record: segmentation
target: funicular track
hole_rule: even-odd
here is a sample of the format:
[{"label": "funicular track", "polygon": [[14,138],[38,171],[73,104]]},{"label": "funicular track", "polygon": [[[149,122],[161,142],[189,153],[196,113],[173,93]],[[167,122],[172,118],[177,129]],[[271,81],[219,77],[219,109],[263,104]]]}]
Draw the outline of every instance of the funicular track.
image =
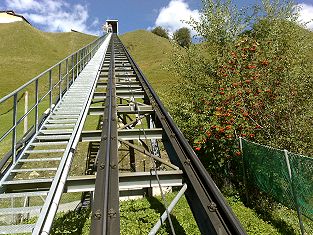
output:
[{"label": "funicular track", "polygon": [[[222,195],[188,143],[167,112],[145,77],[116,34],[109,34],[99,51],[100,66],[91,69],[95,71],[94,80],[87,82],[89,86],[84,102],[80,102],[81,96],[81,86],[74,88],[75,83],[65,94],[63,100],[71,96],[75,102],[82,103],[83,111],[68,107],[62,110],[58,104],[54,110],[59,113],[51,113],[42,126],[46,127],[52,124],[65,129],[40,132],[41,128],[34,135],[33,140],[43,135],[41,141],[30,141],[27,146],[37,146],[42,144],[55,146],[67,142],[70,134],[74,136],[75,144],[65,145],[69,148],[48,151],[67,151],[70,158],[66,157],[63,164],[59,164],[56,175],[47,179],[39,179],[34,183],[23,180],[7,183],[0,194],[0,198],[15,196],[47,195],[44,205],[38,208],[41,212],[36,224],[30,226],[26,224],[13,225],[9,228],[2,226],[6,231],[23,232],[30,232],[34,234],[48,234],[59,203],[58,199],[63,192],[82,192],[82,206],[92,206],[90,234],[120,234],[119,198],[132,198],[132,196],[161,194],[166,210],[160,219],[152,229],[150,234],[156,234],[160,226],[168,219],[173,235],[175,230],[171,222],[170,212],[181,196],[185,195],[195,219],[202,234],[246,234],[239,222],[225,201]],[[86,165],[85,176],[75,177],[68,177],[68,171],[78,142],[89,142],[89,147]],[[87,115],[99,116],[98,127],[94,130],[81,130]],[[164,197],[164,192],[178,186],[180,190],[172,202],[167,202]],[[78,112],[83,118],[76,119],[80,122],[78,133],[73,134],[74,129],[67,129],[70,124],[75,125],[70,121]],[[25,147],[23,151],[35,151],[35,149]],[[61,119],[57,118],[51,119],[55,115],[63,115]],[[9,211],[0,209],[0,215]],[[49,120],[64,120],[50,123]],[[6,178],[2,177],[1,182],[7,182]],[[8,176],[13,172],[8,170]],[[70,101],[68,105],[74,107]],[[42,161],[48,161],[45,157]],[[59,184],[54,185],[55,180]]]}]

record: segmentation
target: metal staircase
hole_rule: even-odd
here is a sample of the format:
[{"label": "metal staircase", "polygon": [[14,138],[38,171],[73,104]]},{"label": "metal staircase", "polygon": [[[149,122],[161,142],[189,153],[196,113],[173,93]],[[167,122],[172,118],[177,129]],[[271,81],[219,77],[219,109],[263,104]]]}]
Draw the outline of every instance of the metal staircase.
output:
[{"label": "metal staircase", "polygon": [[[0,234],[30,233],[35,234],[49,234],[63,193],[72,192],[82,192],[81,206],[85,207],[92,206],[90,234],[120,234],[119,199],[136,196],[153,195],[154,190],[162,195],[166,209],[149,234],[155,234],[167,218],[174,234],[170,213],[179,199],[185,194],[191,210],[202,234],[246,234],[224,200],[220,192],[183,136],[165,109],[141,71],[116,34],[110,34],[97,40],[92,44],[65,59],[55,66],[32,80],[26,85],[35,84],[35,105],[29,109],[35,112],[35,123],[21,140],[17,139],[18,126],[30,112],[18,119],[16,116],[18,95],[25,86],[0,100],[0,104],[13,96],[13,126],[0,138],[0,142],[11,135],[12,150],[0,160]],[[73,177],[68,176],[78,143],[85,142],[89,143],[86,161],[80,163],[85,166],[85,175]],[[174,187],[180,187],[179,193],[168,206],[164,198],[164,189]],[[93,130],[84,130],[87,115],[97,116],[99,125]],[[39,80],[48,75],[48,92],[41,97],[38,94]],[[48,98],[49,108],[41,122],[38,106],[44,97]],[[58,81],[53,82],[53,68],[56,68]],[[56,101],[52,101],[55,89],[57,94]]]},{"label": "metal staircase", "polygon": [[[0,180],[1,191],[6,193],[0,194],[0,199],[10,198],[11,200],[20,201],[14,198],[23,198],[29,202],[34,197],[42,197],[41,202],[37,202],[37,206],[25,206],[5,208],[0,208],[0,215],[22,215],[29,214],[33,212],[40,212],[37,223],[29,224],[18,223],[18,225],[0,226],[0,234],[27,233],[39,234],[40,233],[49,233],[53,218],[57,208],[55,207],[59,202],[71,164],[74,152],[78,143],[93,95],[101,66],[110,40],[111,35],[108,35],[102,43],[97,51],[64,95],[55,106],[50,114],[39,128],[36,133],[19,154],[16,160],[6,172]],[[14,187],[15,191],[19,185],[23,185],[23,190],[31,190],[31,192],[15,193],[7,193]],[[43,191],[35,191],[36,185],[41,182],[47,183],[47,188]]]}]

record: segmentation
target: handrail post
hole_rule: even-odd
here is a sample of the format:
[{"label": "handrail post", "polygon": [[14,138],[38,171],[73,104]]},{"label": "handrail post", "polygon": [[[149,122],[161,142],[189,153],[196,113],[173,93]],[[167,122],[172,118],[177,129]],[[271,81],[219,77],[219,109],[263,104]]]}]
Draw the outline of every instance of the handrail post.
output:
[{"label": "handrail post", "polygon": [[305,234],[304,229],[303,223],[302,221],[300,208],[298,202],[296,193],[293,182],[291,169],[290,164],[288,152],[286,149],[284,149],[285,159],[288,171],[289,178],[290,182],[291,190],[293,197],[293,198],[297,212],[299,223],[301,234],[303,235]]},{"label": "handrail post", "polygon": [[79,51],[79,72],[78,70],[79,74],[82,70],[82,51]]},{"label": "handrail post", "polygon": [[59,82],[59,100],[61,100],[62,96],[62,81],[61,66],[61,62],[58,67]]},{"label": "handrail post", "polygon": [[66,60],[66,88],[68,91],[69,87],[69,75],[68,72],[69,74],[68,61],[68,57]]},{"label": "handrail post", "polygon": [[80,70],[81,72],[84,66],[83,61],[83,54],[84,52],[82,48],[80,55],[81,56],[80,60],[80,64],[81,68],[80,66]]},{"label": "handrail post", "polygon": [[88,47],[87,50],[88,57],[88,61],[90,61],[91,56],[90,55],[90,47]]},{"label": "handrail post", "polygon": [[35,82],[35,131],[38,132],[39,121],[38,118],[38,102],[39,98],[38,89],[39,83],[38,78]]},{"label": "handrail post", "polygon": [[76,76],[75,81],[77,79],[78,75],[78,51],[76,54]]},{"label": "handrail post", "polygon": [[13,125],[12,142],[12,154],[13,164],[17,163],[16,162],[16,139],[17,133],[16,135],[17,129],[17,125],[16,127],[17,121],[17,97],[18,93],[16,93],[14,94],[13,107]]},{"label": "handrail post", "polygon": [[82,49],[82,58],[81,59],[82,69],[84,69],[85,65],[85,51],[86,50]]},{"label": "handrail post", "polygon": [[71,84],[73,84],[74,80],[74,56],[73,54],[71,58],[72,64],[71,70],[72,74],[72,80]]},{"label": "handrail post", "polygon": [[86,48],[84,48],[84,68],[86,66],[87,62],[87,57],[86,59],[87,53],[85,52],[87,52]]},{"label": "handrail post", "polygon": [[80,59],[80,51],[78,51],[77,54],[77,62],[76,60],[77,69],[76,80],[77,78],[79,73],[80,67],[79,63]]},{"label": "handrail post", "polygon": [[85,67],[88,61],[87,60],[87,50],[88,49],[84,48],[84,67]]},{"label": "handrail post", "polygon": [[[27,115],[26,114],[28,111],[28,91],[25,91],[24,95],[25,94],[24,100],[25,98],[24,109],[24,114]],[[27,132],[28,128],[28,116],[24,116],[26,117],[24,119],[24,129],[23,133],[25,134]]]},{"label": "handrail post", "polygon": [[50,112],[52,112],[53,95],[52,90],[52,70],[50,70],[49,73],[49,104]]}]

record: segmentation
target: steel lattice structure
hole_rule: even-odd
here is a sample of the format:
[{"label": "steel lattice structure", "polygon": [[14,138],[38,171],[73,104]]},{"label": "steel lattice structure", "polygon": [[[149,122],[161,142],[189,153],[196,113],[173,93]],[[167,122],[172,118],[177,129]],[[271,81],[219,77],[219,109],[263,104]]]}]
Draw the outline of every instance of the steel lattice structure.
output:
[{"label": "steel lattice structure", "polygon": [[[185,195],[191,210],[202,234],[246,234],[213,181],[180,131],[175,124],[142,72],[116,34],[110,33],[70,56],[9,95],[0,100],[0,104],[13,98],[13,126],[1,137],[0,142],[10,135],[12,149],[3,157],[0,163],[1,176],[0,187],[0,199],[22,198],[25,202],[22,206],[16,207],[1,206],[0,216],[17,215],[25,216],[37,210],[38,218],[35,224],[23,224],[23,219],[5,226],[0,226],[0,234],[26,233],[39,234],[49,234],[62,194],[69,192],[82,192],[81,207],[92,207],[90,234],[120,234],[119,198],[142,195],[152,195],[157,191],[163,196],[165,187],[181,187],[175,199],[169,205],[165,204],[166,210],[160,219],[152,229],[150,234],[155,234],[166,219],[171,223],[170,213],[181,196]],[[29,109],[35,112],[35,123],[19,141],[17,137],[18,126],[30,112],[26,113],[20,120],[17,116],[17,99],[22,90],[30,84],[35,84],[35,105]],[[87,142],[89,147],[87,157],[85,175],[77,177],[69,176],[70,167],[79,142]],[[93,130],[84,130],[85,121],[88,115],[99,117],[97,127]],[[39,83],[47,75],[49,83],[49,90],[40,98]],[[39,118],[39,104],[48,98],[49,108]],[[36,197],[42,198],[43,202],[37,206],[29,205],[29,200]],[[57,83],[52,80],[55,67],[59,70]],[[36,172],[35,177],[29,178],[29,172]],[[176,230],[171,226],[173,235]]]}]

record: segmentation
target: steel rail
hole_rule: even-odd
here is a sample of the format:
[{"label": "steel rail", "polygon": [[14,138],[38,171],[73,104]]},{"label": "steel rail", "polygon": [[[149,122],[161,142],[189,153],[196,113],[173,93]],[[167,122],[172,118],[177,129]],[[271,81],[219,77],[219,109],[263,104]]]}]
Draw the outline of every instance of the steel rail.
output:
[{"label": "steel rail", "polygon": [[156,112],[156,115],[158,119],[158,124],[162,126],[166,133],[166,137],[171,146],[167,144],[166,148],[171,149],[174,154],[169,156],[172,162],[177,164],[183,170],[188,187],[186,193],[186,197],[197,223],[202,234],[246,234],[246,233],[242,226],[226,202],[218,188],[198,158],[181,132],[177,127],[160,100],[143,74],[139,67],[129,53],[125,46],[120,42],[124,49],[125,53],[137,76],[145,92],[145,100],[151,103]]},{"label": "steel rail", "polygon": [[120,234],[119,201],[118,177],[117,142],[117,124],[116,101],[115,71],[114,45],[115,35],[113,35],[110,44],[111,47],[110,62],[108,74],[108,80],[105,105],[103,125],[97,165],[97,172],[95,186],[94,202],[92,210],[91,225],[90,235],[96,234],[98,235],[109,234]]}]

